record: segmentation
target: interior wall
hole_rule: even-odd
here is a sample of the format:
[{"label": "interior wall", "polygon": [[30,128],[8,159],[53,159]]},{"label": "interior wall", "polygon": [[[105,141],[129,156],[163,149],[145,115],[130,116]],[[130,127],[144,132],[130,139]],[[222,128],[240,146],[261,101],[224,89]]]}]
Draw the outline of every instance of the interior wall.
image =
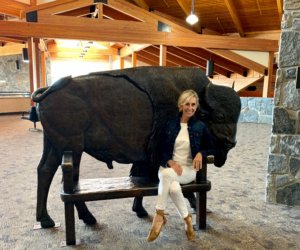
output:
[{"label": "interior wall", "polygon": [[29,92],[29,64],[24,62],[23,62],[21,53],[17,55],[3,56],[0,57],[0,93],[3,92]]},{"label": "interior wall", "polygon": [[296,88],[297,77],[297,73],[300,69],[300,6],[299,1],[291,0],[284,0],[284,14],[282,20],[282,29],[279,52],[279,67],[277,71],[277,75],[275,92],[272,133],[270,148],[270,152],[268,160],[267,195],[267,201],[273,203],[277,203],[294,206],[300,206],[300,122],[300,90]]}]

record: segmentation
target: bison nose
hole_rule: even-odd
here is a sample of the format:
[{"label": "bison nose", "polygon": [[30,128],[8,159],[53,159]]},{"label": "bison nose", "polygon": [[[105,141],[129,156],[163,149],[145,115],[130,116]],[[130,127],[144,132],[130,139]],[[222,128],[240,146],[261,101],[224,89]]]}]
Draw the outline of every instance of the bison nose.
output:
[{"label": "bison nose", "polygon": [[237,141],[230,140],[228,137],[227,140],[225,142],[225,147],[229,150],[233,148],[234,146],[235,148],[236,142]]}]

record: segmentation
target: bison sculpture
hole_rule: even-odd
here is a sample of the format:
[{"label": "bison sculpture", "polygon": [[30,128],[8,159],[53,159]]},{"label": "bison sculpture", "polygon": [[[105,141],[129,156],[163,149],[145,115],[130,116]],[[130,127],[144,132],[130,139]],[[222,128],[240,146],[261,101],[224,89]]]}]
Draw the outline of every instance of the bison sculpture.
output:
[{"label": "bison sculpture", "polygon": [[[225,163],[228,151],[236,145],[236,137],[237,123],[241,107],[240,98],[232,88],[212,84],[202,71],[198,68],[184,67],[139,67],[127,69],[93,73],[73,78],[69,77],[62,78],[49,87],[39,89],[33,93],[32,100],[38,104],[38,111],[44,134],[43,153],[37,169],[38,175],[37,205],[36,218],[44,228],[54,226],[54,222],[47,212],[47,197],[52,180],[62,160],[63,151],[73,151],[74,177],[75,184],[78,180],[80,161],[83,151],[101,161],[106,162],[108,167],[112,168],[112,162],[127,163],[132,163],[131,175],[157,178],[159,154],[158,149],[160,131],[168,120],[178,115],[177,100],[181,92],[187,89],[194,89],[200,97],[200,108],[197,114],[207,125],[214,139],[216,150],[215,160],[214,164],[219,168]],[[80,219],[89,225],[97,222],[83,201],[75,204]],[[135,198],[134,211],[143,211],[142,200]]]}]

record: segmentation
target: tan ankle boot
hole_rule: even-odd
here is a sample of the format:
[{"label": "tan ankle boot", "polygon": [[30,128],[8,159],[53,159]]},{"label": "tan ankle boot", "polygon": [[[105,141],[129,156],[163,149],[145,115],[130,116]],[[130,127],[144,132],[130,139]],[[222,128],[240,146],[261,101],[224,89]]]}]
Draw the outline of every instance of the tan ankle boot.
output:
[{"label": "tan ankle boot", "polygon": [[192,221],[192,216],[190,213],[185,219],[184,217],[185,225],[185,229],[188,240],[193,241],[195,237],[195,234]]},{"label": "tan ankle boot", "polygon": [[154,241],[159,235],[163,225],[165,225],[167,220],[166,219],[164,212],[164,210],[157,210],[155,215],[153,219],[152,226],[147,238],[148,241]]}]

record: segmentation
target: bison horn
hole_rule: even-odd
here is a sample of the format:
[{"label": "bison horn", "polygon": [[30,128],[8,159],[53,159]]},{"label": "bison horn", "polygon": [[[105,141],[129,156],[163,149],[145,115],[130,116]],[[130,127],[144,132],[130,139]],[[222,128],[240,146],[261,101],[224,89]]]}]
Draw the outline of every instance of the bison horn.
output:
[{"label": "bison horn", "polygon": [[107,166],[109,169],[113,169],[112,161],[108,162],[106,162]]}]

